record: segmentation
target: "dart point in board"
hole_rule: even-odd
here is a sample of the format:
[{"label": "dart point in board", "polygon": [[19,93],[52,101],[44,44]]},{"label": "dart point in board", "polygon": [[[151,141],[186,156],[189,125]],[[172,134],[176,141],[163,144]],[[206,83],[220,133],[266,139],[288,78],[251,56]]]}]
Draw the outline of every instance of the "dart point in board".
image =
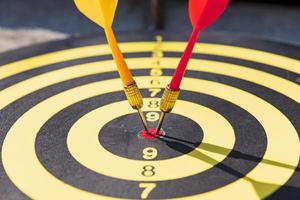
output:
[{"label": "dart point in board", "polygon": [[80,12],[92,21],[104,29],[106,37],[112,52],[112,55],[116,63],[120,77],[123,83],[124,87],[124,91],[130,105],[133,109],[137,110],[142,123],[143,127],[146,131],[148,130],[147,126],[147,122],[143,113],[141,109],[142,109],[143,105],[143,101],[142,96],[138,87],[126,63],[123,55],[118,45],[116,38],[112,29],[112,25],[114,20],[114,16],[117,8],[118,0],[74,0],[75,3]]},{"label": "dart point in board", "polygon": [[150,128],[147,130],[142,130],[139,134],[140,137],[146,140],[154,140],[162,137],[166,135],[166,133],[161,129],[158,133],[156,128]]},{"label": "dart point in board", "polygon": [[216,21],[222,14],[225,10],[230,0],[189,0],[189,15],[191,23],[193,27],[193,31],[192,32],[185,50],[176,69],[174,73],[171,81],[169,85],[165,89],[161,101],[160,105],[161,115],[158,124],[157,129],[157,133],[159,133],[163,123],[166,113],[171,112],[175,105],[177,99],[178,99],[180,91],[180,85],[184,76],[188,63],[192,55],[193,49],[199,37],[201,31],[205,29]]}]

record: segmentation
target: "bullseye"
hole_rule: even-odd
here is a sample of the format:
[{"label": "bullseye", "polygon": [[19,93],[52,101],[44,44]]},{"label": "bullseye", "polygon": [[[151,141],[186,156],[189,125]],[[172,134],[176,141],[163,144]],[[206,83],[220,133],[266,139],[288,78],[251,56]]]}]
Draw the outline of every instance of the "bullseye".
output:
[{"label": "bullseye", "polygon": [[149,131],[143,130],[139,133],[141,137],[142,138],[148,140],[154,140],[164,136],[165,134],[166,133],[162,130],[161,129],[158,133],[156,128],[151,128],[149,129],[147,130]]}]

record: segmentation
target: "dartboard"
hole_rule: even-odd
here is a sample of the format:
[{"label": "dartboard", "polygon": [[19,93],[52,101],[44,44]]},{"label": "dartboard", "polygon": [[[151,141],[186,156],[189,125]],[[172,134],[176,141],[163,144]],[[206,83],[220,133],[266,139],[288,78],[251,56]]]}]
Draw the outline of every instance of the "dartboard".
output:
[{"label": "dartboard", "polygon": [[[300,60],[300,48],[291,45],[226,34],[205,34],[196,46],[181,87],[181,93],[172,113],[167,115],[163,127],[164,135],[157,137],[146,137],[140,134],[142,127],[137,114],[128,104],[109,48],[103,37],[77,38],[35,46],[14,51],[1,55],[0,80],[0,143],[1,147],[0,178],[0,199],[50,199],[78,200],[109,199],[234,199],[300,199],[300,170],[299,166],[300,146],[299,140],[300,126]],[[159,104],[163,89],[169,81],[185,47],[186,36],[164,34],[130,33],[118,35],[120,47],[144,97],[144,105],[143,110],[150,127],[155,127],[160,116]]]}]

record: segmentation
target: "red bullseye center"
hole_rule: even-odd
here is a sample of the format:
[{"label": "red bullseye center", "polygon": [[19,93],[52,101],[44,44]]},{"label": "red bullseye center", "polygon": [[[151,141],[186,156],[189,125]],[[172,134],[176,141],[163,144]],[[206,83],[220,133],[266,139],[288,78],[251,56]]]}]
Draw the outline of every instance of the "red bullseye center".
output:
[{"label": "red bullseye center", "polygon": [[153,128],[149,129],[147,130],[149,131],[143,130],[140,132],[140,136],[144,139],[148,140],[152,140],[156,139],[165,135],[165,133],[162,129],[159,133],[157,133],[157,129],[156,128]]}]

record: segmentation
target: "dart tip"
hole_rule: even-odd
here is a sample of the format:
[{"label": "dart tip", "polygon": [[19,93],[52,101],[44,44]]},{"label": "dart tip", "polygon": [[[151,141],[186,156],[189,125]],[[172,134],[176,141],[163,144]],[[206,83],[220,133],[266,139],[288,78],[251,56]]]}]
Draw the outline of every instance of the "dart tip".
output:
[{"label": "dart tip", "polygon": [[164,137],[166,133],[161,129],[161,130],[158,134],[156,128],[149,128],[151,129],[147,129],[149,130],[147,131],[144,130],[140,131],[139,136],[144,139],[147,140],[155,140],[159,138]]},{"label": "dart tip", "polygon": [[145,131],[148,131],[147,124],[145,117],[141,109],[137,109],[138,111],[139,116],[141,120]]},{"label": "dart tip", "polygon": [[162,127],[163,122],[166,114],[165,112],[162,112],[157,126],[156,131],[157,135],[159,133]]}]

